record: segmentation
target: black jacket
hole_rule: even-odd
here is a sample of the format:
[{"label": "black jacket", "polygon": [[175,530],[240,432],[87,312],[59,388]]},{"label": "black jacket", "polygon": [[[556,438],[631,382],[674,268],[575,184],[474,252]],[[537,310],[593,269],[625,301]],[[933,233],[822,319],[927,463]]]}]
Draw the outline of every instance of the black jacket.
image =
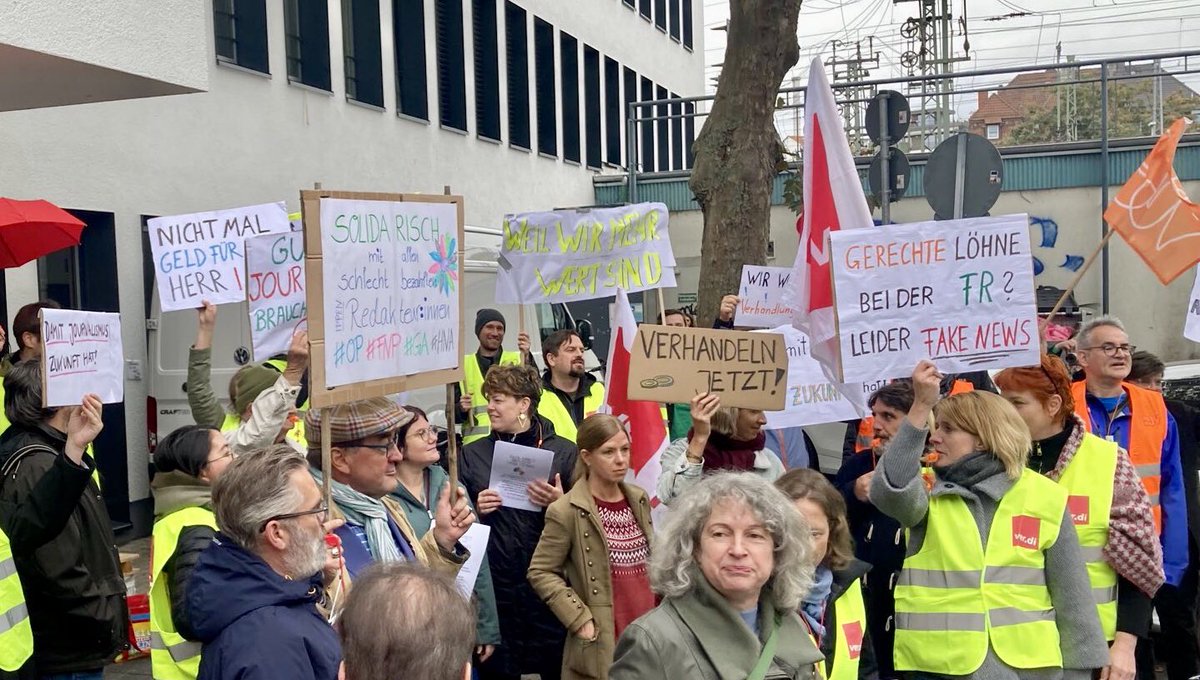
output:
[{"label": "black jacket", "polygon": [[[833,571],[833,581],[824,620],[826,634],[821,641],[821,650],[826,659],[825,672],[824,677],[829,677],[837,640],[842,631],[838,626],[834,602],[846,592],[853,582],[864,577],[871,570],[871,566],[865,562],[855,559],[843,569]],[[868,628],[862,631],[858,678],[862,680],[876,680],[879,676],[875,653]]]},{"label": "black jacket", "polygon": [[0,523],[11,540],[15,562],[27,602],[34,639],[34,661],[41,675],[96,670],[111,662],[116,654],[127,647],[129,621],[124,585],[110,520],[100,490],[91,479],[94,461],[85,454],[85,469],[64,457],[65,435],[47,426],[32,428],[14,424],[0,436],[0,468],[5,472],[0,484]]},{"label": "black jacket", "polygon": [[[503,507],[481,518],[481,522],[491,527],[491,537],[487,549],[499,617],[502,644],[486,666],[498,673],[517,674],[534,672],[531,668],[559,667],[565,639],[565,629],[529,585],[526,575],[531,559],[544,527],[545,513]],[[552,474],[560,474],[564,490],[569,490],[577,455],[576,445],[554,434],[553,425],[545,417],[537,416],[533,428],[515,437],[492,431],[489,437],[468,444],[460,454],[459,474],[461,482],[477,507],[479,493],[489,487],[493,450],[498,439],[554,452]]]},{"label": "black jacket", "polygon": [[[1200,410],[1182,401],[1167,400],[1166,404],[1169,411],[1176,421],[1179,440],[1179,448],[1186,496],[1189,533],[1194,546],[1200,546],[1200,482],[1197,472],[1200,467]],[[1197,565],[1193,564],[1189,568],[1196,569]]]}]

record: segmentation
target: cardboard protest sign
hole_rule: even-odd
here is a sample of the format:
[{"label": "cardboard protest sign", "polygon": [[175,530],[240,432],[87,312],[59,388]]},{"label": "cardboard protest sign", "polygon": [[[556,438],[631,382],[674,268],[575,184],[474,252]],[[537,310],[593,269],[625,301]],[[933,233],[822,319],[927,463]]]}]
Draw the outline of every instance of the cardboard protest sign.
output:
[{"label": "cardboard protest sign", "polygon": [[1184,332],[1185,337],[1195,342],[1200,342],[1200,265],[1196,269],[1196,276],[1189,299],[1185,321]]},{"label": "cardboard protest sign", "polygon": [[55,309],[42,309],[40,323],[45,347],[41,358],[43,381],[43,406],[50,407],[79,405],[86,393],[96,393],[104,403],[120,403],[124,396],[124,359],[119,314]]},{"label": "cardboard protest sign", "polygon": [[755,328],[771,328],[790,323],[793,312],[789,307],[782,303],[781,299],[789,283],[792,272],[792,268],[743,265],[738,297],[740,301],[735,314],[735,324],[740,327]]},{"label": "cardboard protest sign", "polygon": [[619,287],[631,293],[655,288],[675,286],[674,259],[668,232],[668,211],[662,203],[645,203],[618,208],[578,211],[572,210],[508,215],[503,226],[504,233],[496,288],[496,303],[521,304],[547,302],[567,302],[613,296]]},{"label": "cardboard protest sign", "polygon": [[629,370],[628,399],[674,403],[688,403],[695,394],[709,392],[720,394],[723,405],[766,410],[781,410],[784,406],[787,386],[788,360],[784,336],[771,333],[751,332],[644,325],[639,328],[633,344]]},{"label": "cardboard protest sign", "polygon": [[462,197],[319,191],[303,191],[306,285],[312,390],[310,401],[317,408],[461,380],[459,334],[462,306],[461,251],[463,216]]},{"label": "cardboard protest sign", "polygon": [[217,304],[239,302],[246,299],[244,270],[245,259],[243,246],[245,239],[266,234],[287,233],[290,228],[286,206],[281,202],[224,210],[155,218],[147,222],[161,307],[163,312],[199,308],[204,300]]},{"label": "cardboard protest sign", "polygon": [[1007,216],[918,223],[884,228],[833,232],[830,239],[842,372],[847,383],[910,375],[918,360],[931,358],[943,372],[964,372],[1038,364],[1039,342],[1028,220],[1024,214]]},{"label": "cardboard protest sign", "polygon": [[858,404],[852,403],[825,375],[819,363],[811,355],[811,342],[806,334],[787,323],[769,331],[754,331],[760,333],[770,332],[782,335],[785,339],[788,364],[784,410],[767,412],[767,429],[778,429],[855,419],[860,417],[860,412],[867,412],[867,393],[861,384],[854,384],[844,391],[858,398]]},{"label": "cardboard protest sign", "polygon": [[285,234],[273,234],[247,239],[245,243],[248,312],[254,361],[262,361],[288,350],[293,333],[307,321],[305,282],[303,232],[293,232]]}]

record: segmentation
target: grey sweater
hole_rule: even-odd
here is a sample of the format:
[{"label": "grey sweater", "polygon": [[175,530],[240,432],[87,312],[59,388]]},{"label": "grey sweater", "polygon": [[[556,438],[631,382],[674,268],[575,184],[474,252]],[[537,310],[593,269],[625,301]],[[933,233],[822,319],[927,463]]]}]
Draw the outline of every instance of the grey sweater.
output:
[{"label": "grey sweater", "polygon": [[[986,545],[992,521],[1001,498],[1013,485],[999,460],[987,453],[970,456],[938,472],[932,489],[927,492],[920,474],[920,458],[923,453],[927,432],[905,421],[881,460],[883,472],[873,478],[870,493],[872,503],[909,529],[907,556],[917,554],[923,542],[930,495],[957,495],[963,499],[977,524],[982,542]],[[1015,669],[1002,662],[991,647],[980,668],[967,677],[983,680],[1087,680],[1093,670],[1108,665],[1108,649],[1094,604],[1078,538],[1069,514],[1064,513],[1058,539],[1046,552],[1045,563],[1047,585],[1056,615],[1064,668]],[[946,477],[962,481],[967,485],[947,481]]]}]

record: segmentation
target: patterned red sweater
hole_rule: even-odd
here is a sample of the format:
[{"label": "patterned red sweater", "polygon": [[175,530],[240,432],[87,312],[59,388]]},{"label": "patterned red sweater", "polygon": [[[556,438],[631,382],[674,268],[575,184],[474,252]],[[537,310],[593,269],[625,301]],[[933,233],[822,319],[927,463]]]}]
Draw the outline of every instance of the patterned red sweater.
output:
[{"label": "patterned red sweater", "polygon": [[650,587],[647,568],[649,549],[647,538],[636,520],[626,498],[616,502],[607,502],[594,497],[608,547],[613,600],[613,612],[615,637],[619,637],[626,626],[655,606],[655,599]]}]

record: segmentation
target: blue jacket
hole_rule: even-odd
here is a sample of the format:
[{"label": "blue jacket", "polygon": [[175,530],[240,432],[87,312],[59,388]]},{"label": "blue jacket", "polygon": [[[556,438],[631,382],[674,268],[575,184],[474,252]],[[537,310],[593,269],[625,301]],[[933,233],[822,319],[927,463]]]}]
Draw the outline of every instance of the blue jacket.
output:
[{"label": "blue jacket", "polygon": [[[1168,413],[1166,435],[1163,441],[1161,456],[1161,481],[1159,498],[1162,511],[1161,543],[1163,548],[1165,577],[1168,583],[1175,586],[1180,584],[1188,565],[1188,521],[1177,425],[1173,416]],[[1131,414],[1130,404],[1124,402],[1117,416],[1110,422],[1108,413],[1099,399],[1089,393],[1086,398],[1093,434],[1115,441],[1128,451]]]},{"label": "blue jacket", "polygon": [[219,532],[202,555],[194,569],[187,595],[194,631],[203,645],[198,680],[336,680],[342,655],[337,635],[317,610],[316,604],[323,593],[320,574],[307,581],[288,581],[274,571],[261,559],[239,547]]}]

